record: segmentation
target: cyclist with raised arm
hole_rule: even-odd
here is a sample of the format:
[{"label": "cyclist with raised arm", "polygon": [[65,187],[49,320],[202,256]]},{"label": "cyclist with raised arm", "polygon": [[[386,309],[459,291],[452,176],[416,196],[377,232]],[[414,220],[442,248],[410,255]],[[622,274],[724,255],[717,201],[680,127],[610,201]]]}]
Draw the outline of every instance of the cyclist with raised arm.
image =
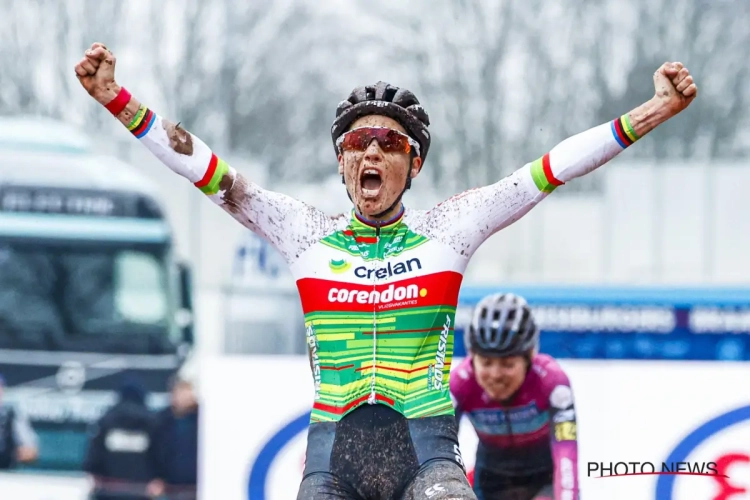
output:
[{"label": "cyclist with raised arm", "polygon": [[[240,223],[269,241],[289,263],[301,297],[312,364],[314,396],[304,474],[299,491],[299,499],[475,499],[466,477],[458,447],[456,420],[448,386],[453,342],[452,335],[460,281],[471,256],[485,239],[519,219],[560,185],[596,169],[662,123],[687,108],[698,92],[687,69],[678,63],[665,64],[653,75],[657,93],[652,99],[627,114],[565,140],[548,153],[492,185],[467,191],[428,210],[405,209],[401,198],[422,169],[431,145],[428,113],[410,91],[381,82],[355,89],[337,108],[331,134],[339,170],[354,208],[349,214],[330,216],[296,199],[264,189],[235,171],[199,138],[146,106],[115,81],[115,56],[101,44],[95,42],[74,68],[82,86],[165,165],[188,180]],[[208,231],[204,238],[221,238]]]},{"label": "cyclist with raised arm", "polygon": [[456,409],[457,423],[466,414],[479,438],[473,478],[475,492],[480,500],[578,500],[577,459],[577,427],[573,393],[568,377],[553,357],[539,353],[539,329],[525,299],[511,293],[486,296],[475,307],[470,325],[465,331],[465,344],[468,354],[451,378],[450,387]]}]

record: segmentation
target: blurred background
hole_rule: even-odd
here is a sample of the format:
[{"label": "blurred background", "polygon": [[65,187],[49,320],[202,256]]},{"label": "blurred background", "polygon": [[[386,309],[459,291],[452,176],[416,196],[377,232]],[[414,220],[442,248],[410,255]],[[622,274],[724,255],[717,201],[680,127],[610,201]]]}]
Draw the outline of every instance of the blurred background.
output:
[{"label": "blurred background", "polygon": [[[580,404],[583,495],[604,498],[715,499],[719,488],[705,479],[622,478],[608,483],[587,480],[585,461],[664,460],[676,449],[692,460],[713,460],[731,453],[750,457],[750,419],[706,427],[702,424],[750,405],[750,200],[744,188],[750,184],[750,3],[742,0],[526,1],[460,0],[371,1],[240,0],[122,2],[111,0],[2,0],[0,26],[0,288],[0,424],[10,407],[29,432],[14,431],[19,452],[14,468],[0,474],[0,498],[84,498],[95,479],[106,486],[110,473],[96,467],[95,446],[137,454],[140,437],[130,432],[114,444],[96,443],[102,427],[142,405],[166,438],[154,467],[173,471],[174,456],[195,456],[195,442],[202,442],[198,469],[175,481],[143,471],[152,498],[191,498],[197,488],[204,498],[294,498],[304,447],[304,419],[312,397],[301,309],[294,282],[279,254],[154,158],[79,86],[72,67],[93,41],[103,41],[117,56],[117,80],[158,113],[180,122],[247,177],[334,214],[351,208],[337,172],[329,132],[336,105],[356,86],[383,80],[414,91],[430,115],[433,140],[429,161],[404,201],[423,210],[462,190],[494,182],[540,156],[567,137],[619,116],[653,96],[652,73],[665,61],[681,61],[693,72],[701,95],[685,112],[647,136],[605,167],[558,190],[522,220],[488,240],[473,258],[465,276],[455,338],[454,365],[464,354],[461,329],[473,304],[486,293],[512,290],[529,298],[543,327],[542,351],[557,357],[570,373]],[[737,464],[734,499],[750,498],[750,465]],[[474,445],[470,430],[462,429],[466,456]],[[200,407],[200,429],[176,438],[173,429],[194,429]],[[264,397],[279,404],[260,408]]]}]

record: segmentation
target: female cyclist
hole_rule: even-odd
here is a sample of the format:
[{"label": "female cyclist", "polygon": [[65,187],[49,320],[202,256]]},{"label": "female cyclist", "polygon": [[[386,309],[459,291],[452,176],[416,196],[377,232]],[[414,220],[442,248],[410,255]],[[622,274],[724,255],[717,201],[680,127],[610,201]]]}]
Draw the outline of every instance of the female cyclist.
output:
[{"label": "female cyclist", "polygon": [[508,293],[486,296],[475,308],[470,326],[465,331],[465,343],[468,354],[451,377],[451,389],[458,421],[465,413],[471,422],[479,439],[473,479],[474,490],[480,500],[578,500],[576,421],[573,393],[567,376],[557,362],[550,356],[538,353],[539,331],[527,302],[521,297]]}]

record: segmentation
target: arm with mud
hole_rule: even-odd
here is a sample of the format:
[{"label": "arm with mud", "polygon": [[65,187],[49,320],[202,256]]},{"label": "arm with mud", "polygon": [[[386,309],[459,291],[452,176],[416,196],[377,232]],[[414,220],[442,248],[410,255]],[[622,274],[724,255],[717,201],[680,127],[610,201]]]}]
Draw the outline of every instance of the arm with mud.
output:
[{"label": "arm with mud", "polygon": [[593,171],[608,162],[655,128],[683,111],[697,95],[697,89],[689,72],[681,63],[666,63],[654,73],[655,94],[652,99],[618,118],[573,136],[561,142],[546,154],[493,185],[467,191],[439,205],[429,213],[425,225],[433,237],[440,239],[467,258],[490,236],[520,219],[557,187]]},{"label": "arm with mud", "polygon": [[333,220],[314,208],[290,197],[266,190],[246,179],[215,154],[204,142],[177,124],[163,118],[140,102],[118,84],[115,79],[116,57],[103,43],[93,43],[75,67],[76,76],[86,91],[112,114],[163,163],[176,173],[187,179],[218,205],[244,225],[269,241],[291,263],[307,248],[330,232],[334,224]]},{"label": "arm with mud", "polygon": [[428,216],[431,221],[435,221],[434,236],[452,245],[456,251],[467,258],[489,237],[520,219],[559,186],[573,179],[588,174],[611,160],[665,119],[658,115],[658,108],[656,104],[649,102],[627,114],[564,140],[539,159],[525,165],[497,183],[485,187],[468,190],[445,201],[429,212]]},{"label": "arm with mud", "polygon": [[[242,224],[269,241],[290,262],[319,238],[330,232],[333,223],[332,219],[316,209],[291,197],[267,190],[248,180],[220,158],[199,138],[180,126],[162,117],[132,96],[124,110],[117,115],[117,119],[166,166],[192,183],[218,205]],[[119,88],[112,88],[112,94],[119,92]]]}]

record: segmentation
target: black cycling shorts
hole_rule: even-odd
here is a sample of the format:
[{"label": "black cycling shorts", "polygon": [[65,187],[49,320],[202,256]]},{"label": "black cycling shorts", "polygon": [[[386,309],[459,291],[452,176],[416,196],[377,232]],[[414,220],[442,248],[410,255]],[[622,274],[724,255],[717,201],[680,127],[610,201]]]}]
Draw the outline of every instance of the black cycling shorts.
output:
[{"label": "black cycling shorts", "polygon": [[526,476],[519,476],[511,477],[503,476],[484,470],[475,470],[474,481],[474,487],[478,500],[553,500],[552,482],[553,478],[552,472],[547,472]]},{"label": "black cycling shorts", "polygon": [[303,479],[297,496],[297,500],[330,500],[335,499],[358,500],[475,500],[476,496],[468,482],[458,446],[456,422],[454,416],[440,416],[409,420],[385,405],[362,405],[335,423],[312,423],[308,431],[306,461]]}]

